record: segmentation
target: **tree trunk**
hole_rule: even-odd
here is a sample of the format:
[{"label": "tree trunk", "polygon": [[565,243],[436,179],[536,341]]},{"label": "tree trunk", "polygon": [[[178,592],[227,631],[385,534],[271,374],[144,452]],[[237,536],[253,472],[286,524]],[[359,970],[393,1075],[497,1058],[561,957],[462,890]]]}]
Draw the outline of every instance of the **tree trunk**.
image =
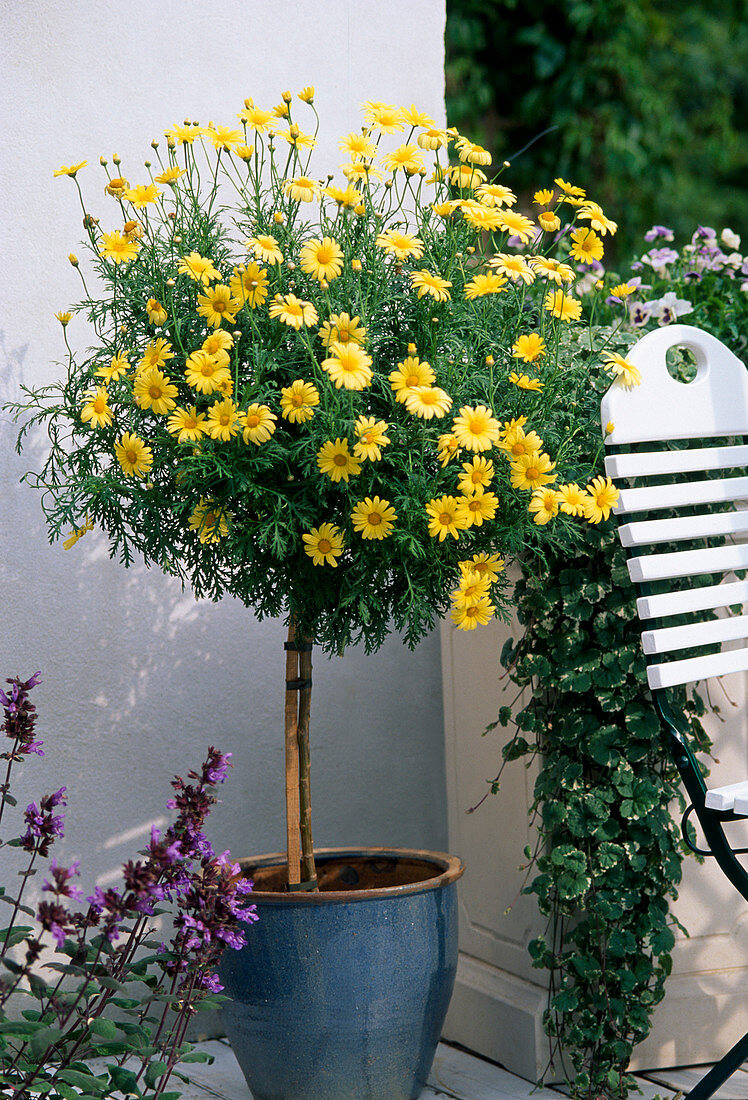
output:
[{"label": "tree trunk", "polygon": [[311,812],[309,729],[312,681],[312,640],[297,633],[295,622],[289,619],[288,638],[285,644],[286,659],[285,734],[286,764],[286,819],[289,890],[317,890],[317,882],[313,851]]}]

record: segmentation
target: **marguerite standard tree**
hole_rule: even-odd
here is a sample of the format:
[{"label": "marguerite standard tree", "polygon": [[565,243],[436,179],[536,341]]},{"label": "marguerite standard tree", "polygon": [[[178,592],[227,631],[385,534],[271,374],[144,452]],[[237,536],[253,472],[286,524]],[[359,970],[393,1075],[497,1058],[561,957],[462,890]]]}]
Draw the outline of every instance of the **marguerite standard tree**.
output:
[{"label": "marguerite standard tree", "polygon": [[[574,523],[607,515],[615,491],[575,458],[574,442],[592,376],[603,368],[573,291],[578,269],[616,228],[582,190],[561,180],[534,197],[532,217],[518,212],[510,186],[486,179],[487,151],[418,111],[372,102],[364,104],[364,126],[342,138],[343,170],[321,181],[309,168],[315,139],[294,121],[290,92],[267,111],[247,99],[235,126],[173,125],[133,186],[115,157],[100,212],[91,212],[78,182],[85,163],[58,169],[79,188],[97,292],[89,295],[78,259],[85,296],[73,312],[91,325],[92,345],[84,356],[69,354],[66,378],[58,385],[28,392],[20,409],[47,426],[52,447],[42,472],[26,476],[41,489],[51,539],[72,523],[67,548],[95,526],[126,566],[137,556],[190,584],[196,596],[235,595],[259,616],[284,616],[288,624],[286,717],[289,883],[313,883],[308,737],[312,643],[337,653],[356,640],[375,651],[393,627],[413,646],[449,607],[457,628],[472,629],[508,605],[503,563],[509,555],[541,553],[546,540],[573,539]],[[316,120],[311,88],[299,95]],[[59,314],[66,340],[71,313]]]}]

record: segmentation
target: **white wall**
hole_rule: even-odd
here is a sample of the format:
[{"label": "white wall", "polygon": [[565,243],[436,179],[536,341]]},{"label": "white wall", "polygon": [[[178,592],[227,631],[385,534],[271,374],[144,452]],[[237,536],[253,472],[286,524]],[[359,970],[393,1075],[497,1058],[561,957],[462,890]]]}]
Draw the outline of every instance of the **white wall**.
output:
[{"label": "white wall", "polygon": [[[232,124],[247,95],[270,107],[284,90],[314,84],[324,130],[316,162],[319,174],[341,162],[336,138],[361,124],[358,105],[367,98],[420,107],[443,121],[443,58],[444,0],[326,0],[316,2],[222,0],[219,6],[183,0],[110,4],[91,0],[0,0],[3,137],[0,143],[0,209],[3,231],[0,308],[0,402],[14,399],[20,384],[39,385],[56,378],[64,349],[55,312],[75,301],[80,287],[67,259],[83,235],[73,181],[51,176],[56,166],[89,160],[81,181],[96,210],[106,213],[99,156],[120,153],[126,175],[135,180],[152,138],[183,117]],[[67,836],[57,858],[83,860],[84,888],[104,881],[142,844],[150,823],[162,816],[172,773],[198,765],[209,742],[233,753],[235,765],[213,819],[212,840],[237,855],[283,848],[283,626],[278,621],[259,624],[241,604],[197,602],[170,579],[138,567],[127,570],[108,559],[104,543],[91,534],[70,551],[48,546],[37,494],[18,479],[42,454],[37,443],[20,458],[13,454],[14,429],[0,413],[0,678],[42,669],[45,683],[35,691],[47,755],[21,768],[20,804],[62,785],[69,787]],[[318,846],[350,843],[446,847],[446,818],[438,635],[432,636],[411,653],[395,637],[373,658],[351,650],[341,661],[316,656],[312,725],[315,838]]]}]

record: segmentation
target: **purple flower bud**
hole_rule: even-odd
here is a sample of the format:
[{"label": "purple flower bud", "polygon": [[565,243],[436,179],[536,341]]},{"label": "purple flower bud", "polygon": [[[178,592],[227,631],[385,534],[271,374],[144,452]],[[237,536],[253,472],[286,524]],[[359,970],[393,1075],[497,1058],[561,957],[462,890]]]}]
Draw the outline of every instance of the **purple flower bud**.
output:
[{"label": "purple flower bud", "polygon": [[673,241],[674,237],[673,231],[667,227],[660,225],[655,225],[644,234],[644,241],[651,242],[657,239],[663,239],[667,241]]}]

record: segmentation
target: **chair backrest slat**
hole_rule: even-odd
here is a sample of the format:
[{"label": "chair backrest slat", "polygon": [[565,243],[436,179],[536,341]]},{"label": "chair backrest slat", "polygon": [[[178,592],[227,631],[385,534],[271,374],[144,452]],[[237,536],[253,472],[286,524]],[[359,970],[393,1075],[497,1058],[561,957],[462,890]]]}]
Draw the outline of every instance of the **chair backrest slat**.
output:
[{"label": "chair backrest slat", "polygon": [[635,477],[744,467],[748,464],[748,445],[731,446],[680,450],[637,452],[610,455],[605,458],[606,473],[611,477]]},{"label": "chair backrest slat", "polygon": [[630,547],[708,538],[740,535],[748,533],[748,508],[738,511],[722,512],[655,520],[635,521],[619,526],[620,541],[624,547]]},{"label": "chair backrest slat", "polygon": [[718,504],[748,499],[748,476],[735,478],[713,479],[652,486],[645,486],[621,490],[619,500],[614,510],[617,515],[619,514],[678,508],[713,503]]},{"label": "chair backrest slat", "polygon": [[748,670],[748,648],[724,651],[704,656],[648,666],[647,673],[649,685],[654,690],[663,689],[705,679]]},{"label": "chair backrest slat", "polygon": [[748,543],[642,556],[629,559],[627,565],[631,579],[636,583],[647,583],[652,581],[729,571],[748,567]]},{"label": "chair backrest slat", "polygon": [[742,615],[695,623],[646,631],[642,632],[642,644],[645,654],[656,654],[697,647],[709,644],[721,644],[721,642],[748,638],[748,616]]},{"label": "chair backrest slat", "polygon": [[640,597],[636,602],[638,615],[641,619],[664,618],[706,610],[741,605],[748,600],[748,581],[735,581],[685,590],[668,592]]}]

